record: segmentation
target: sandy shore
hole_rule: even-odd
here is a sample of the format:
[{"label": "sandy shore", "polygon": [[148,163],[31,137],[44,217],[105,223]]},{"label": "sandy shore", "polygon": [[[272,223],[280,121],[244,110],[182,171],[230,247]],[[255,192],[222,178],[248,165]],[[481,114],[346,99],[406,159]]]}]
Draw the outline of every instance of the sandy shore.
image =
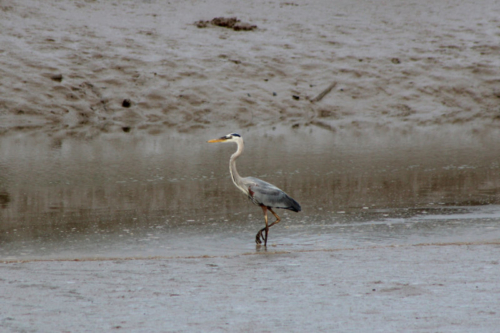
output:
[{"label": "sandy shore", "polygon": [[301,332],[308,330],[318,332],[340,331],[345,332],[495,332],[500,324],[498,299],[500,266],[497,258],[499,244],[443,244],[400,247],[377,247],[322,251],[281,253],[272,251],[233,256],[211,257],[157,258],[149,260],[59,261],[1,264],[2,303],[0,325],[8,332],[76,332],[121,330],[139,332]]},{"label": "sandy shore", "polygon": [[[400,246],[369,239],[371,246],[338,246],[307,234],[311,216],[320,232],[333,213],[344,216],[343,205],[355,210],[407,202],[457,205],[498,203],[498,166],[494,153],[480,154],[499,148],[490,140],[500,125],[500,6],[496,0],[472,1],[303,1],[285,2],[253,1],[242,6],[241,1],[68,1],[4,0],[0,2],[0,129],[1,151],[16,161],[0,163],[0,207],[9,219],[0,240],[13,242],[12,253],[24,247],[22,236],[16,244],[17,222],[27,220],[25,233],[33,237],[28,261],[6,260],[0,264],[0,329],[7,332],[86,332],[123,330],[137,332],[405,332],[494,332],[500,327],[498,244],[496,214],[470,218],[487,219],[485,231],[475,224],[474,242],[436,241],[412,243],[413,229],[421,237],[429,237],[439,228],[414,220],[396,225],[410,241]],[[291,164],[271,175],[285,184],[292,174],[303,177],[295,188],[305,209],[289,243],[301,242],[301,234],[310,239],[284,251],[279,243],[266,251],[235,250],[227,255],[216,254],[132,259],[127,256],[89,260],[76,250],[70,257],[77,260],[37,260],[37,247],[40,229],[54,228],[56,249],[73,230],[71,214],[89,222],[85,214],[95,219],[77,239],[84,239],[89,233],[104,237],[99,250],[106,251],[106,225],[97,211],[117,206],[125,224],[117,223],[115,237],[126,236],[137,248],[149,250],[152,242],[159,248],[165,238],[178,236],[165,228],[162,234],[154,228],[181,220],[183,224],[221,221],[204,244],[214,243],[226,221],[248,215],[235,234],[225,234],[230,244],[244,244],[259,219],[252,208],[234,211],[240,200],[226,195],[220,207],[188,197],[195,190],[209,197],[228,193],[227,150],[208,151],[195,140],[170,139],[170,133],[204,136],[201,142],[230,127],[263,137],[268,127],[296,137],[297,146],[286,146],[280,158],[265,150],[263,163],[246,166],[256,176],[265,175],[277,161],[287,161],[287,154],[300,146],[302,165],[294,169]],[[417,156],[410,132],[416,129],[433,133],[427,138],[465,131],[474,135],[452,139],[466,147],[471,137],[473,153],[440,165],[445,149],[398,171],[381,158],[351,167],[351,152],[359,143],[357,133],[363,132],[365,142],[372,141],[369,130],[398,133],[385,141],[372,142],[388,159],[401,160],[385,148],[406,138],[409,142],[404,163]],[[352,171],[350,177],[328,178],[328,184],[319,175],[333,174],[322,158],[332,141],[320,140],[313,148],[299,145],[300,135],[311,128],[337,136],[348,130],[351,138],[329,162]],[[97,142],[102,132],[157,139],[131,141],[131,153]],[[194,22],[234,16],[257,29],[238,31],[208,24],[200,29]],[[330,233],[352,239],[370,234],[370,224],[362,231],[337,226]],[[199,203],[198,210],[211,206],[210,217],[171,201],[172,209],[163,205],[175,193],[180,202]],[[458,229],[467,241],[467,223],[451,221],[434,240]],[[160,171],[165,161],[158,156],[186,156],[174,162],[173,174]],[[131,230],[142,217],[152,228],[142,230],[140,242]],[[91,138],[84,147],[64,140],[69,138]],[[75,163],[89,171],[85,178],[71,171]],[[187,142],[194,146],[183,155],[176,150]],[[107,156],[106,172],[101,172],[100,155]],[[26,143],[23,134],[30,134],[40,145]],[[58,225],[46,217],[59,216],[67,225]],[[141,214],[152,209],[166,209],[156,216]],[[393,225],[377,224],[379,234]],[[329,87],[333,88],[319,100],[313,100]],[[139,201],[149,193],[155,200]],[[379,176],[362,178],[365,171]],[[123,163],[124,156],[139,157]]]},{"label": "sandy shore", "polygon": [[[495,0],[449,2],[421,1],[415,3],[356,1],[273,2],[255,1],[242,7],[238,1],[125,1],[117,3],[102,1],[6,1],[0,3],[0,95],[0,132],[33,129],[63,136],[73,134],[88,136],[101,132],[143,130],[153,133],[175,130],[186,131],[196,128],[210,129],[229,124],[236,128],[249,127],[264,123],[297,126],[308,124],[330,129],[376,127],[406,129],[418,126],[471,123],[477,131],[485,127],[498,127],[499,82],[500,6]],[[221,16],[237,18],[258,28],[251,31],[237,31],[221,27],[197,28],[195,22]],[[319,102],[310,101],[334,82],[337,86]]]}]

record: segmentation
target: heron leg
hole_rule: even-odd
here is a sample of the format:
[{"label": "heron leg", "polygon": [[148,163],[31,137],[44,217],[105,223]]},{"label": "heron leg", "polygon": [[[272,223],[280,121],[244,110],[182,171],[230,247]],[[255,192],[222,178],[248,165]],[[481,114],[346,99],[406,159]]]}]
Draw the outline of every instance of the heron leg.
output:
[{"label": "heron leg", "polygon": [[[276,218],[276,222],[275,220],[271,225],[270,223],[269,228],[274,225],[279,223],[281,220],[281,219],[270,207],[269,210]],[[267,223],[266,224],[267,226]]]},{"label": "heron leg", "polygon": [[[256,243],[258,244],[262,244],[261,237],[263,241],[264,239],[264,245],[267,246],[267,238],[269,226],[268,227],[267,209],[269,209],[265,206],[261,206],[262,210],[263,210],[266,227],[262,228],[256,235]],[[263,234],[262,234],[265,230],[265,238]]]},{"label": "heron leg", "polygon": [[[274,225],[279,223],[282,219],[269,207],[267,207],[261,206],[264,212],[266,227],[262,228],[257,234],[256,238],[258,239],[258,244],[261,244],[260,239],[261,236],[264,241],[264,245],[267,246],[267,240],[269,228]],[[268,226],[267,210],[268,210],[277,218],[274,222],[269,225]],[[261,234],[265,231],[265,237]]]},{"label": "heron leg", "polygon": [[[264,214],[265,222],[266,226],[259,231],[256,236],[256,243],[258,244],[262,244],[261,239],[264,240],[264,246],[267,246],[267,241],[269,229],[272,226],[280,222],[281,218],[269,207],[263,206],[261,206],[262,209]],[[277,218],[274,222],[269,225],[268,222],[267,214],[267,210],[268,210]]]}]

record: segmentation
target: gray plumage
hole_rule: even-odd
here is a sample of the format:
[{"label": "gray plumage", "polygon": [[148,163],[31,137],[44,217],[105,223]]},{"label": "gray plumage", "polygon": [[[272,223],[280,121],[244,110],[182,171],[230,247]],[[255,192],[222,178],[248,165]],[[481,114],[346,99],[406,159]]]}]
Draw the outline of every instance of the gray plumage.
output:
[{"label": "gray plumage", "polygon": [[263,205],[269,208],[278,208],[291,210],[296,212],[300,212],[301,208],[297,201],[296,201],[279,188],[269,183],[254,177],[245,177],[240,179],[245,188],[247,188],[249,193],[247,194],[250,200],[255,204],[260,206]]},{"label": "gray plumage", "polygon": [[[232,180],[236,187],[242,191],[253,203],[259,206],[263,209],[266,226],[257,233],[256,238],[257,244],[261,244],[261,237],[264,241],[264,244],[267,245],[267,238],[269,227],[280,222],[280,218],[271,208],[289,209],[296,212],[300,212],[301,208],[300,204],[276,186],[257,178],[253,177],[241,177],[237,171],[236,166],[236,160],[243,152],[244,146],[243,139],[239,134],[233,133],[220,138],[207,141],[211,143],[216,142],[235,142],[237,145],[237,151],[230,157],[230,172]],[[267,213],[268,209],[276,217],[276,221],[268,226]],[[265,232],[265,237],[262,233]]]}]

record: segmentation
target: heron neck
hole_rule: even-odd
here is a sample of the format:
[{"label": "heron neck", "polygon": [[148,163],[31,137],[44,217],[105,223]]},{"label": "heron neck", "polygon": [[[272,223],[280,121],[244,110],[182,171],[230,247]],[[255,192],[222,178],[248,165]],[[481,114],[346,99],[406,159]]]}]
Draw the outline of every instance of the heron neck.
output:
[{"label": "heron neck", "polygon": [[237,151],[233,154],[232,155],[230,159],[230,171],[231,177],[236,186],[238,187],[241,182],[241,177],[238,172],[236,168],[236,160],[243,152],[244,147],[243,142],[237,142]]}]

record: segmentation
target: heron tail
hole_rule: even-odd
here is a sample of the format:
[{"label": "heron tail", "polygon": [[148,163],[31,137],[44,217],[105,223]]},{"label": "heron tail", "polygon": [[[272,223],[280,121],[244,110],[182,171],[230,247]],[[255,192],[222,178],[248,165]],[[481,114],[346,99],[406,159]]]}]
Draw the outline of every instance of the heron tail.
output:
[{"label": "heron tail", "polygon": [[290,201],[290,206],[285,209],[291,210],[295,212],[299,212],[301,211],[301,207],[299,203],[295,200],[293,198],[289,197]]}]

